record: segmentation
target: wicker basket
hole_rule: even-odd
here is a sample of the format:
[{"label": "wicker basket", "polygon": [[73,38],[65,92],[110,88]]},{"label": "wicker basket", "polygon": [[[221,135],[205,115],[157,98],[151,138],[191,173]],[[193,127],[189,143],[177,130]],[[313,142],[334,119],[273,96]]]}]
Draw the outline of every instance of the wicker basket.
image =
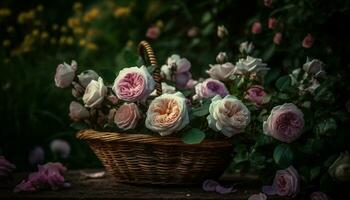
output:
[{"label": "wicker basket", "polygon": [[[108,173],[114,176],[117,182],[131,183],[136,184],[159,184],[170,185],[197,184],[209,178],[218,178],[224,171],[231,161],[232,143],[227,140],[205,140],[200,144],[193,145],[185,144],[179,138],[171,137],[159,137],[141,134],[128,134],[118,133],[100,132],[92,130],[84,130],[77,133],[77,138],[87,141],[94,152],[104,165]],[[139,46],[141,56],[145,59],[144,54],[145,51],[154,69],[153,76],[156,82],[157,95],[162,94],[160,82],[159,69],[152,49],[147,42],[142,41]]]}]

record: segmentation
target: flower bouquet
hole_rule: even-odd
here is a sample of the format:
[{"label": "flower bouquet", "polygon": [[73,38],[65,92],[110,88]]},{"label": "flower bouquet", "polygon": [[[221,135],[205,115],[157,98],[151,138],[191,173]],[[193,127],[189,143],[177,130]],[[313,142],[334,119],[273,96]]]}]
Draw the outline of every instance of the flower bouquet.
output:
[{"label": "flower bouquet", "polygon": [[[240,46],[240,59],[234,64],[230,62],[226,53],[222,52],[217,55],[215,63],[206,72],[211,78],[194,80],[190,72],[191,64],[188,60],[177,55],[173,55],[159,68],[153,51],[147,42],[142,41],[139,46],[140,57],[150,60],[150,66],[122,68],[112,85],[106,85],[101,77],[91,69],[76,76],[77,64],[73,61],[71,65],[65,63],[58,66],[55,78],[56,86],[64,88],[72,85],[73,96],[82,101],[84,106],[74,100],[70,106],[70,116],[73,121],[85,124],[77,137],[88,142],[109,173],[113,174],[119,182],[161,184],[186,184],[199,183],[208,178],[218,178],[231,162],[230,169],[242,173],[255,173],[266,182],[272,181],[273,174],[277,171],[276,176],[272,185],[263,187],[263,192],[270,195],[295,196],[300,190],[301,181],[318,189],[329,180],[338,178],[334,175],[338,172],[339,180],[350,180],[346,170],[339,171],[336,159],[339,152],[329,151],[323,155],[316,154],[322,151],[322,145],[327,143],[327,138],[334,138],[337,127],[341,127],[350,116],[337,107],[326,107],[335,101],[332,91],[337,79],[326,74],[324,64],[316,59],[310,59],[302,66],[285,75],[269,72],[270,68],[261,59],[252,57],[253,45],[246,42]],[[310,157],[316,158],[316,164],[310,163]],[[341,156],[348,158],[348,153]],[[315,184],[318,179],[322,183]]]}]

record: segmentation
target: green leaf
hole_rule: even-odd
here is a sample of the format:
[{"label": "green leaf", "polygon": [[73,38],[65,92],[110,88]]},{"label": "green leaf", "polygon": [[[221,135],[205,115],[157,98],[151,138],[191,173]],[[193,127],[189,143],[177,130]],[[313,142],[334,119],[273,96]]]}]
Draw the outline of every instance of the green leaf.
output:
[{"label": "green leaf", "polygon": [[314,168],[310,170],[310,179],[311,181],[315,179],[320,173],[321,168],[318,166],[316,167],[314,167]]},{"label": "green leaf", "polygon": [[194,116],[201,117],[205,116],[209,114],[209,111],[210,101],[205,101],[200,107],[193,109],[192,108],[192,113]]},{"label": "green leaf", "polygon": [[191,128],[182,135],[182,141],[186,144],[197,144],[201,143],[204,139],[206,134],[199,129],[195,128]]},{"label": "green leaf", "polygon": [[279,144],[281,145],[276,146],[274,150],[273,156],[275,163],[282,166],[283,167],[287,167],[291,164],[294,157],[293,153],[291,149],[288,145],[284,144]]},{"label": "green leaf", "polygon": [[291,80],[289,76],[283,76],[279,78],[276,82],[276,86],[278,90],[282,91],[286,91],[290,88],[291,84]]},{"label": "green leaf", "polygon": [[336,122],[332,117],[321,122],[315,126],[315,130],[316,134],[320,135],[324,135],[331,136],[334,134],[337,129],[337,124]]},{"label": "green leaf", "polygon": [[75,129],[77,130],[81,130],[89,128],[89,127],[86,123],[82,122],[75,122],[70,125],[70,126]]},{"label": "green leaf", "polygon": [[312,139],[308,139],[305,145],[299,148],[301,148],[300,150],[304,153],[309,154],[313,154],[318,152],[322,150],[323,145],[323,141],[321,139],[313,138]]}]

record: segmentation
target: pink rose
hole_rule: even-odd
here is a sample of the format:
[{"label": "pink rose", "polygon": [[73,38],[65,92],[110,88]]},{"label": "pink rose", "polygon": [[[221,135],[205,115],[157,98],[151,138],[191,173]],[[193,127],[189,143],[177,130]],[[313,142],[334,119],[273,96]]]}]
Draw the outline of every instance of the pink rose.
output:
[{"label": "pink rose", "polygon": [[56,70],[55,79],[55,83],[57,87],[64,88],[68,87],[73,81],[75,76],[75,73],[77,69],[77,62],[73,60],[70,66],[68,63],[59,64]]},{"label": "pink rose", "polygon": [[278,32],[276,33],[275,34],[273,40],[274,44],[279,45],[280,45],[280,44],[282,40],[282,33]]},{"label": "pink rose", "polygon": [[157,39],[159,37],[160,33],[160,29],[156,26],[153,26],[149,27],[146,33],[146,37],[152,39]]},{"label": "pink rose", "polygon": [[147,112],[147,116],[145,122],[146,127],[151,130],[158,133],[162,136],[166,136],[178,131],[184,128],[189,122],[188,109],[187,111],[186,99],[182,93],[178,92],[174,94],[163,94],[160,96],[155,98],[150,104]]},{"label": "pink rose", "polygon": [[319,192],[314,192],[310,195],[310,199],[313,200],[330,200],[330,199],[325,193],[318,191]]},{"label": "pink rose", "polygon": [[150,94],[154,89],[155,83],[152,77],[145,66],[139,67],[141,68],[135,67],[125,68],[120,71],[114,82],[113,89],[117,97],[122,100],[130,102],[145,100]]},{"label": "pink rose", "polygon": [[262,188],[263,192],[269,195],[274,195],[276,194],[280,196],[289,196],[293,197],[296,196],[300,189],[300,178],[298,173],[294,167],[292,166],[291,166],[284,170],[278,170],[276,173],[273,184],[272,186],[265,186]]},{"label": "pink rose", "polygon": [[253,85],[248,89],[246,93],[245,98],[246,99],[254,103],[258,106],[260,106],[264,104],[265,103],[264,100],[267,95],[262,86],[258,85]]},{"label": "pink rose", "polygon": [[251,28],[251,32],[254,34],[258,34],[261,33],[262,29],[262,26],[260,22],[258,21],[256,22],[254,22]]},{"label": "pink rose", "polygon": [[69,115],[72,120],[76,122],[81,120],[86,119],[90,117],[90,113],[89,112],[84,106],[79,103],[75,101],[73,101],[70,103],[69,110],[70,110]]},{"label": "pink rose", "polygon": [[54,139],[50,144],[50,148],[53,153],[63,158],[68,158],[69,155],[71,151],[71,147],[70,147],[69,143],[64,140],[60,139]]},{"label": "pink rose", "polygon": [[16,169],[16,166],[8,161],[9,160],[6,160],[4,156],[0,156],[0,180],[5,179],[11,176],[12,172]]},{"label": "pink rose", "polygon": [[254,194],[249,197],[248,200],[267,200],[267,196],[264,194],[262,193],[258,193],[260,194]]},{"label": "pink rose", "polygon": [[229,62],[225,62],[227,63],[221,64],[210,65],[210,69],[205,72],[208,73],[210,77],[217,80],[224,81],[228,80],[231,76],[232,75],[234,74],[235,70],[235,66],[231,63]]},{"label": "pink rose", "polygon": [[14,192],[18,193],[19,192],[33,192],[42,189],[47,189],[56,190],[60,188],[70,187],[70,184],[66,182],[63,175],[64,175],[67,170],[61,163],[46,163],[48,164],[38,166],[38,171],[34,172],[29,175],[28,179],[24,180],[19,184],[15,187]]},{"label": "pink rose", "polygon": [[274,29],[276,26],[276,22],[277,22],[276,18],[272,17],[268,19],[268,28],[270,29]]},{"label": "pink rose", "polygon": [[264,133],[273,137],[278,140],[283,142],[290,143],[296,140],[302,133],[304,125],[304,120],[302,111],[295,106],[294,104],[290,103],[286,103],[284,104],[273,108],[270,115],[266,121],[264,121],[263,126]]},{"label": "pink rose", "polygon": [[273,7],[272,6],[272,0],[264,0],[264,5],[269,8]]},{"label": "pink rose", "polygon": [[187,89],[191,89],[195,87],[196,84],[197,86],[198,82],[199,81],[192,79],[191,79],[187,82],[186,87]]},{"label": "pink rose", "polygon": [[193,97],[194,100],[198,100],[210,98],[215,96],[218,95],[221,97],[224,97],[228,95],[229,93],[225,85],[221,82],[217,80],[210,78],[209,78],[200,83],[199,83],[195,86],[195,90],[196,94]]},{"label": "pink rose", "polygon": [[306,35],[302,42],[302,47],[307,48],[311,48],[314,42],[314,40],[313,36],[309,33],[308,35],[307,33],[307,37]]},{"label": "pink rose", "polygon": [[134,129],[136,126],[138,122],[141,117],[141,114],[138,107],[135,103],[125,103],[116,110],[114,114],[114,122],[120,129],[125,130]]},{"label": "pink rose", "polygon": [[187,83],[191,78],[192,76],[190,72],[191,64],[186,58],[182,58],[178,55],[175,54],[173,55],[167,59],[167,63],[161,67],[161,75],[164,79],[175,82],[177,87],[180,88],[186,88]]}]

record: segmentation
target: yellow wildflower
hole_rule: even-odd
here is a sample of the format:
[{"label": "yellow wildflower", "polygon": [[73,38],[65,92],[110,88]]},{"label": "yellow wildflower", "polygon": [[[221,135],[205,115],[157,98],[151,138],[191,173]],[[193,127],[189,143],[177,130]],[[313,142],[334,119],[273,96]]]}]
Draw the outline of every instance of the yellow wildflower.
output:
[{"label": "yellow wildflower", "polygon": [[66,38],[66,42],[68,45],[72,45],[74,42],[74,38],[71,36],[70,36]]},{"label": "yellow wildflower", "polygon": [[7,47],[11,45],[11,41],[9,39],[5,39],[3,42],[3,47]]},{"label": "yellow wildflower", "polygon": [[69,18],[67,23],[68,25],[68,27],[73,28],[77,26],[79,26],[80,22],[79,18],[75,17],[70,17],[72,18]]},{"label": "yellow wildflower", "polygon": [[79,45],[82,46],[84,46],[86,44],[86,40],[84,39],[80,39],[79,41]]},{"label": "yellow wildflower", "polygon": [[88,50],[95,51],[99,48],[98,47],[96,44],[92,42],[88,42],[86,45],[86,47]]},{"label": "yellow wildflower", "polygon": [[34,10],[30,10],[30,11],[20,13],[17,18],[18,23],[22,24],[28,21],[30,21],[34,19],[35,17],[35,12]]},{"label": "yellow wildflower", "polygon": [[11,15],[11,10],[7,8],[0,8],[0,17],[6,17],[10,15]]},{"label": "yellow wildflower", "polygon": [[117,7],[114,11],[114,16],[117,17],[123,17],[129,15],[131,11],[130,7]]},{"label": "yellow wildflower", "polygon": [[84,33],[84,29],[81,27],[76,27],[73,29],[73,33],[79,35],[79,34],[83,34]]},{"label": "yellow wildflower", "polygon": [[90,22],[99,16],[100,16],[100,12],[99,8],[95,7],[93,7],[93,8],[86,12],[83,17],[84,22]]}]

